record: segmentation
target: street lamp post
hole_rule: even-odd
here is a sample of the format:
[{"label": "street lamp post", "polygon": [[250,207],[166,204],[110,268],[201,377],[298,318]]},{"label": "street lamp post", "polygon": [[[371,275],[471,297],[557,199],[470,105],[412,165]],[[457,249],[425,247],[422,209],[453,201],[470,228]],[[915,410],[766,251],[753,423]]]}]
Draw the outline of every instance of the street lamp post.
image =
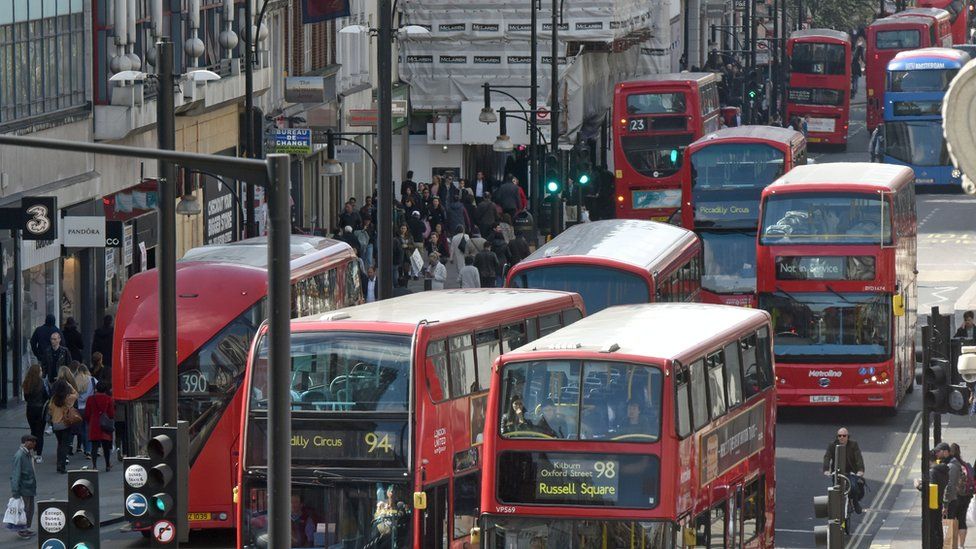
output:
[{"label": "street lamp post", "polygon": [[[552,32],[551,57],[551,89],[550,110],[551,114],[550,141],[552,155],[558,155],[558,143],[560,134],[559,117],[560,112],[559,101],[558,57],[559,49],[558,44],[559,0],[552,0],[551,18]],[[558,232],[559,221],[558,214],[561,200],[559,194],[554,194],[552,198],[550,215],[551,223],[551,234],[553,238]],[[562,178],[558,162],[556,168],[558,177]]]},{"label": "street lamp post", "polygon": [[[176,178],[173,164],[165,160],[158,160],[158,209],[159,245],[157,267],[159,282],[159,306],[160,314],[159,335],[159,398],[161,423],[176,427],[178,419],[178,384],[176,326],[176,275],[175,271],[176,253]],[[156,43],[159,90],[157,101],[157,129],[159,150],[173,150],[175,146],[175,120],[173,58],[173,43],[164,37]]]},{"label": "street lamp post", "polygon": [[[538,109],[538,12],[540,0],[530,0],[531,4],[530,65],[530,109]],[[538,167],[537,149],[538,145],[537,132],[533,131],[530,135],[529,163],[530,171],[528,179],[532,208],[533,219],[538,220],[539,206],[544,195],[541,188]],[[533,121],[538,120],[533,115]]]},{"label": "street lamp post", "polygon": [[393,38],[392,9],[391,0],[378,0],[378,33],[377,65],[378,75],[378,141],[379,151],[378,176],[376,180],[378,200],[377,261],[380,266],[379,273],[379,299],[391,298],[393,294],[393,280],[394,270],[392,262],[393,222],[392,143],[392,45]]}]

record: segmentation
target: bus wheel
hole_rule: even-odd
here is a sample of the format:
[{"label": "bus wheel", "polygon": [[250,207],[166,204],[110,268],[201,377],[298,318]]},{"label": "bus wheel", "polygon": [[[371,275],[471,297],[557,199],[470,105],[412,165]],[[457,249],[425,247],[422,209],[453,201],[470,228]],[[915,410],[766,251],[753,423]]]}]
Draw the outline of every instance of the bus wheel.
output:
[{"label": "bus wheel", "polygon": [[139,531],[143,538],[149,539],[152,535],[152,531],[148,529],[144,529],[146,530],[141,530]]}]

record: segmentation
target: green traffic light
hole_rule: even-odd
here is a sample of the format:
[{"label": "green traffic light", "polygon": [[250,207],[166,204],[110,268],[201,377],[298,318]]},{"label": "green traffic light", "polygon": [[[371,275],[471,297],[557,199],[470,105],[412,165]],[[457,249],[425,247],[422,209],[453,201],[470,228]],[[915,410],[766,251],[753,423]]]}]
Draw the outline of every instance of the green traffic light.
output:
[{"label": "green traffic light", "polygon": [[87,543],[83,542],[77,543],[79,544],[74,545],[73,549],[90,549],[90,547]]},{"label": "green traffic light", "polygon": [[547,182],[547,190],[552,193],[558,192],[559,188],[559,184],[557,181],[551,180]]},{"label": "green traffic light", "polygon": [[678,159],[678,154],[679,154],[677,149],[673,149],[670,153],[670,159],[671,163],[676,163]]},{"label": "green traffic light", "polygon": [[581,185],[585,185],[589,183],[590,179],[589,175],[587,174],[581,174],[579,178],[579,182]]},{"label": "green traffic light", "polygon": [[161,512],[165,512],[166,511],[166,507],[165,502],[160,499],[155,499],[155,505],[157,509]]}]

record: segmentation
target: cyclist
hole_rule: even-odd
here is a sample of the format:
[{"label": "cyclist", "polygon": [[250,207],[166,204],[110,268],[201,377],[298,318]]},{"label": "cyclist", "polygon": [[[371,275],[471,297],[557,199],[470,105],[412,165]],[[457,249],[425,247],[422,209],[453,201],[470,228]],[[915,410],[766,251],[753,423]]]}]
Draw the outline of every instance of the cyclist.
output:
[{"label": "cyclist", "polygon": [[[823,459],[823,472],[825,476],[830,476],[839,468],[839,473],[847,477],[850,481],[850,490],[848,495],[855,512],[859,514],[863,512],[860,501],[863,496],[863,487],[864,463],[862,454],[857,442],[850,438],[848,430],[842,427],[837,432],[835,439],[829,444]],[[846,462],[838,467],[834,465],[836,446],[846,446]]]}]

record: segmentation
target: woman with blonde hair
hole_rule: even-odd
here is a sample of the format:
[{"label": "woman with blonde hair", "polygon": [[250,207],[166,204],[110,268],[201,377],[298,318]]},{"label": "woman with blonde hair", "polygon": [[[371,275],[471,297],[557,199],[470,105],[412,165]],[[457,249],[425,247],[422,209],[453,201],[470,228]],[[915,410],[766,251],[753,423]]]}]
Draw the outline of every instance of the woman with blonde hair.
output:
[{"label": "woman with blonde hair", "polygon": [[74,374],[68,366],[61,366],[58,370],[57,376],[55,380],[55,383],[60,380],[65,381],[71,388],[77,394],[77,387]]},{"label": "woman with blonde hair", "polygon": [[[75,385],[79,395],[77,407],[83,418],[85,417],[85,411],[88,398],[94,394],[97,381],[91,374],[87,366],[80,363],[74,375]],[[77,443],[76,451],[79,452],[83,451],[86,458],[90,459],[91,449],[91,445],[88,436],[88,425],[84,421],[75,428],[75,434],[77,437]]]},{"label": "woman with blonde hair", "polygon": [[26,403],[26,415],[31,433],[37,440],[35,448],[35,461],[40,464],[43,447],[45,426],[44,411],[49,395],[40,365],[35,363],[28,368],[22,384],[23,397]]},{"label": "woman with blonde hair", "polygon": [[52,389],[52,396],[48,405],[52,425],[58,443],[57,448],[57,469],[59,473],[66,473],[67,456],[71,443],[72,428],[81,418],[74,406],[79,395],[72,384],[74,378],[70,374],[70,370],[65,366],[60,371]]}]

